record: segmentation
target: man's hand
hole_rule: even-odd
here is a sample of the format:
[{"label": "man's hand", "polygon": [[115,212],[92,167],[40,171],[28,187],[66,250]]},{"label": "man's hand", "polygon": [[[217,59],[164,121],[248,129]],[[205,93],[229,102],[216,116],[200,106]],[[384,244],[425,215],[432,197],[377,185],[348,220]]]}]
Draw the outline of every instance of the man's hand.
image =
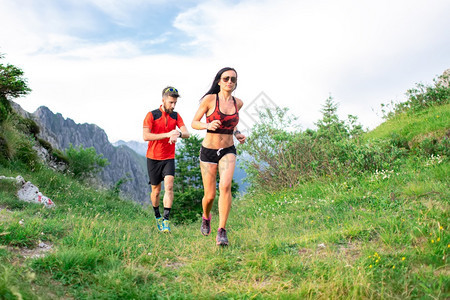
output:
[{"label": "man's hand", "polygon": [[169,144],[176,143],[178,138],[180,137],[179,131],[177,130],[173,130],[168,133],[169,140]]}]

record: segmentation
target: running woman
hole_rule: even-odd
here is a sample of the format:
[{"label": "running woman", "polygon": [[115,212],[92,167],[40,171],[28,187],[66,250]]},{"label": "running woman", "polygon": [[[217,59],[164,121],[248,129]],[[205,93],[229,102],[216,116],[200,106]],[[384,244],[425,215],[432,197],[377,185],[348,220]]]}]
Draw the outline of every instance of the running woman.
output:
[{"label": "running woman", "polygon": [[[174,198],[173,189],[175,170],[175,144],[178,138],[189,138],[190,135],[181,117],[174,109],[178,99],[180,96],[176,88],[169,86],[162,90],[162,104],[159,108],[147,113],[143,123],[143,137],[144,141],[148,141],[148,148],[146,153],[148,174],[150,179],[151,191],[151,200],[154,210],[157,227],[159,231],[171,233],[169,217]],[[163,201],[164,209],[162,218],[159,210],[161,186],[163,180],[165,191]]]},{"label": "running woman", "polygon": [[[243,105],[243,101],[231,95],[236,88],[237,84],[237,72],[232,68],[227,67],[222,69],[217,73],[209,90],[202,98],[198,109],[194,117],[191,125],[193,129],[200,130],[206,129],[207,133],[202,143],[200,154],[200,164],[202,177],[204,188],[204,196],[202,200],[203,214],[202,218],[201,233],[206,236],[211,233],[211,211],[216,193],[216,176],[218,170],[220,179],[219,182],[219,226],[216,238],[217,245],[225,246],[229,243],[227,238],[226,225],[231,207],[232,197],[231,190],[232,180],[236,163],[236,149],[234,145],[233,134],[241,144],[244,143],[246,138],[237,128],[239,121],[239,111]],[[204,115],[206,118],[206,122],[201,121]]]}]

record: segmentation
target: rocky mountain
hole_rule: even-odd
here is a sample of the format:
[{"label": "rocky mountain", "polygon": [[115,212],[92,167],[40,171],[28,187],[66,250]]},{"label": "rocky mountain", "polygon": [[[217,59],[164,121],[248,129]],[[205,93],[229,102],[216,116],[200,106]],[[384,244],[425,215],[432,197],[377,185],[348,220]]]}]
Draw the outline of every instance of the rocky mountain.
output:
[{"label": "rocky mountain", "polygon": [[130,141],[126,141],[120,140],[112,144],[115,146],[120,146],[124,145],[130,148],[138,154],[144,157],[146,156],[147,149],[148,143],[146,142]]},{"label": "rocky mountain", "polygon": [[[129,178],[121,186],[121,192],[124,198],[128,197],[137,202],[143,204],[149,202],[149,195],[150,189],[148,183],[148,177],[146,169],[146,159],[125,145],[115,146],[110,143],[104,130],[93,124],[77,124],[71,118],[64,119],[60,113],[55,114],[46,107],[43,106],[38,108],[34,113],[26,113],[23,109],[20,113],[35,120],[40,127],[40,137],[51,143],[53,147],[63,151],[70,147],[70,143],[75,147],[81,145],[85,148],[93,147],[98,154],[102,154],[104,158],[107,158],[110,164],[103,169],[99,174],[99,178],[105,185],[110,187],[115,185],[120,179]],[[16,110],[20,112],[21,108],[15,105]]]}]

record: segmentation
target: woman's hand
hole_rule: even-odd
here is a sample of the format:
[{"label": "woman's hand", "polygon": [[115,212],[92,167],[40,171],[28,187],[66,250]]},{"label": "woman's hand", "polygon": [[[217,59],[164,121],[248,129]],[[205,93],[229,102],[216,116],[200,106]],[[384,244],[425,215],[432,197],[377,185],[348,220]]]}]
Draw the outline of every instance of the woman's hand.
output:
[{"label": "woman's hand", "polygon": [[214,131],[218,128],[220,127],[221,123],[221,121],[219,120],[213,120],[212,122],[208,123],[207,122],[207,126],[206,129],[209,130]]},{"label": "woman's hand", "polygon": [[241,133],[239,133],[235,134],[236,139],[240,142],[240,144],[246,143],[245,142],[246,138],[246,136]]}]

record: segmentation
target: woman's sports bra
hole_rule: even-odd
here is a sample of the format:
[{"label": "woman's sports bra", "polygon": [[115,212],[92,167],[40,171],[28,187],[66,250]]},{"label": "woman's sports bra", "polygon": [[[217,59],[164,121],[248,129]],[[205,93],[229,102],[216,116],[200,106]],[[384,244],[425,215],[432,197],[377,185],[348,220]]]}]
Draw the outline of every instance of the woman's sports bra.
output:
[{"label": "woman's sports bra", "polygon": [[208,116],[206,118],[207,123],[211,123],[214,120],[220,120],[222,125],[214,131],[207,130],[208,133],[227,134],[233,134],[234,128],[238,125],[239,121],[239,115],[236,101],[234,97],[232,97],[234,102],[235,108],[235,113],[231,115],[224,114],[220,111],[218,94],[216,94],[216,103],[215,110]]}]

